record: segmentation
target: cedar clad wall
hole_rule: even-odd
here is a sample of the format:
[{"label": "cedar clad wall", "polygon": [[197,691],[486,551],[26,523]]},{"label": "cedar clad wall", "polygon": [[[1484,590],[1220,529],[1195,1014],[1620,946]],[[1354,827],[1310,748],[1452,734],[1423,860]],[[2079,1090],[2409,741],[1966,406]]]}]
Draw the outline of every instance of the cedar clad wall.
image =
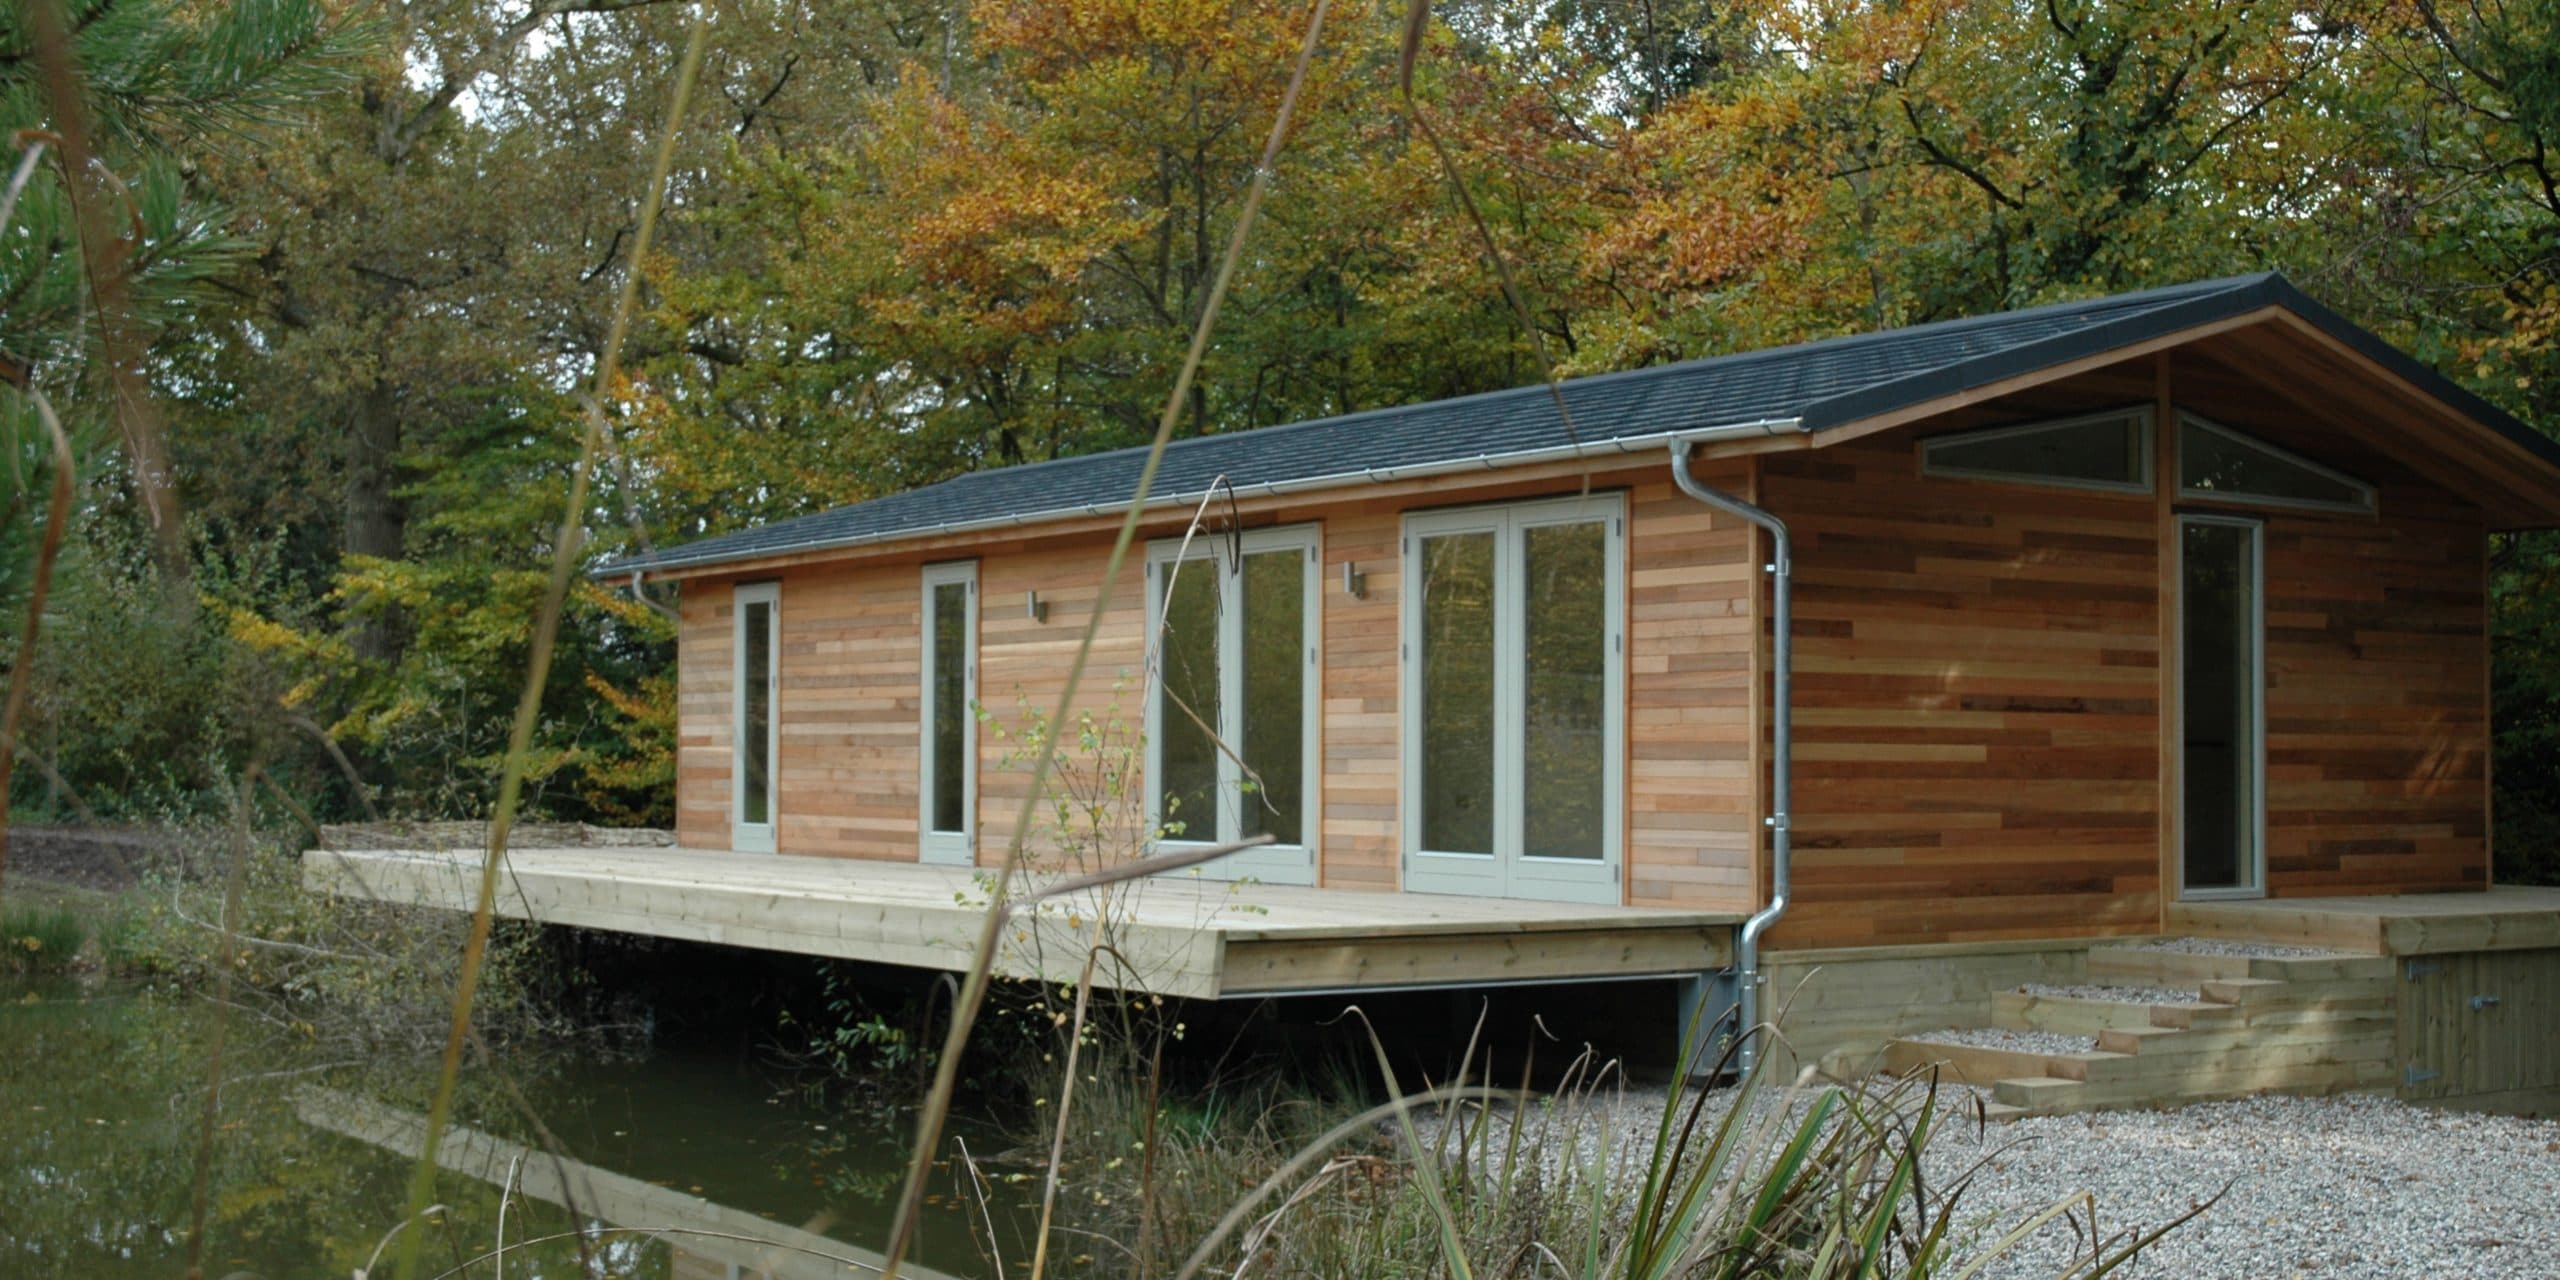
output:
[{"label": "cedar clad wall", "polygon": [[678,724],[675,834],[680,845],[696,848],[725,848],[730,841],[729,802],[732,780],[733,697],[735,639],[730,582],[713,580],[686,582],[679,591],[678,659]]},{"label": "cedar clad wall", "polygon": [[[1628,678],[1630,905],[1756,910],[1762,900],[1752,869],[1758,858],[1760,802],[1751,765],[1750,745],[1759,716],[1750,691],[1758,674],[1753,607],[1764,558],[1758,532],[1740,520],[1712,512],[1677,490],[1657,467],[1628,493],[1630,566]],[[1697,478],[1728,493],[1746,493],[1750,477],[1745,465],[1733,461],[1699,464]]]},{"label": "cedar clad wall", "polygon": [[2158,558],[2152,497],[1919,477],[1912,432],[1892,432],[1813,453],[1773,456],[1764,467],[1763,492],[1794,535],[1796,745],[1793,801],[1794,905],[1771,937],[1782,948],[2155,931],[2159,906],[2157,744]]},{"label": "cedar clad wall", "polygon": [[2420,493],[2385,485],[2382,521],[2290,516],[2269,518],[2265,533],[2269,888],[2274,897],[2480,889],[2488,882],[2483,533],[2476,512],[2419,507]]},{"label": "cedar clad wall", "polygon": [[[1631,903],[1749,909],[1757,809],[1748,762],[1753,564],[1749,533],[1677,494],[1659,454],[1642,464],[1592,474],[1594,489],[1623,489],[1629,502],[1627,847]],[[818,563],[781,571],[780,848],[783,853],[909,860],[916,858],[921,558],[909,555]],[[1318,524],[1321,542],[1321,760],[1320,884],[1390,892],[1399,886],[1399,534],[1405,510],[1576,493],[1583,474],[1560,470],[1540,480],[1435,484],[1352,502],[1301,503],[1248,513],[1249,526]],[[1054,707],[1099,585],[1110,537],[1094,532],[938,549],[932,559],[976,558],[980,574],[979,696],[999,726],[1011,732]],[[732,636],[728,581],[685,583],[680,638],[678,838],[688,846],[718,848],[728,844]],[[1139,763],[1145,591],[1142,548],[1134,553],[1090,660],[1078,706],[1120,729],[1131,767]],[[979,731],[979,860],[999,860],[1023,798],[1024,771],[1006,760],[1009,742]],[[1737,461],[1703,473],[1713,483],[1740,489],[1749,471]],[[1351,598],[1340,585],[1346,563],[1366,574],[1365,598]],[[1049,609],[1046,623],[1028,618],[1024,596],[1035,589]]]},{"label": "cedar clad wall", "polygon": [[921,580],[914,562],[884,566],[815,565],[780,576],[776,846],[780,850],[822,852],[843,856],[913,860],[917,857]]},{"label": "cedar clad wall", "polygon": [[[1817,452],[1771,455],[1763,465],[1764,499],[1796,533],[1795,905],[1771,940],[1784,948],[2146,933],[2157,930],[2164,869],[2159,742],[2164,540],[2157,497],[1919,475],[1916,441],[1929,434],[2150,402],[2159,388],[2147,361]],[[2484,528],[2480,510],[2233,367],[2192,351],[2180,354],[2170,380],[2178,406],[2378,485],[2380,517],[2182,502],[2175,509],[2243,514],[2264,521],[2268,891],[2275,896],[2480,888],[2487,878]]]},{"label": "cedar clad wall", "polygon": [[2174,371],[2179,398],[2198,413],[2376,485],[2380,518],[2256,511],[2265,521],[2269,891],[2276,897],[2479,889],[2488,883],[2486,529],[2480,508],[2415,470],[2432,461],[2420,453],[2392,457],[2269,391],[2252,373],[2268,363],[2188,353]]}]

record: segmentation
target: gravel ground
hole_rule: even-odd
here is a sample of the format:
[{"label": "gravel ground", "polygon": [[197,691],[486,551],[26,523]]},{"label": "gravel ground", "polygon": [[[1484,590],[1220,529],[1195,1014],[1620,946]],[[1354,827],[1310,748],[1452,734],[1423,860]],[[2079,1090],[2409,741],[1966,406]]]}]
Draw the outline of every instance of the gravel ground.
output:
[{"label": "gravel ground", "polygon": [[[2431,1111],[2372,1094],[2323,1098],[2272,1096],[2190,1105],[2172,1110],[2029,1118],[2003,1124],[1941,1123],[1923,1169],[1939,1190],[1972,1174],[1957,1211],[1957,1237],[1985,1244],[2069,1194],[2093,1195],[2102,1233],[2152,1231],[2223,1191],[2223,1196],[2116,1276],[2347,1280],[2547,1280],[2560,1275],[2560,1121]],[[1653,1137],[1664,1091],[1633,1089],[1574,1117],[1586,1157],[1597,1152],[1632,1180]],[[2085,1212],[2078,1228],[2057,1220],[1985,1269],[1986,1280],[2051,1278],[2084,1250]],[[1957,1115],[1971,1089],[1941,1088],[1942,1114]],[[1733,1097],[1726,1089],[1710,1096],[1710,1114]],[[1773,1090],[1755,1106],[1768,1109],[1779,1101]]]},{"label": "gravel ground", "polygon": [[2192,937],[2175,937],[2154,940],[2143,945],[2147,949],[2194,955],[2259,958],[2317,958],[2347,955],[2351,953],[2312,947]]},{"label": "gravel ground", "polygon": [[2191,1004],[2201,1002],[2201,994],[2195,990],[2169,987],[2083,984],[2040,984],[2024,984],[2017,990],[2032,996],[2059,997],[2143,1004]]},{"label": "gravel ground", "polygon": [[[2229,1182],[2224,1198],[2159,1243],[2128,1274],[2138,1276],[2321,1277],[2508,1277],[2548,1280],[2560,1271],[2560,1122],[2429,1111],[2370,1094],[2315,1099],[2275,1096],[2192,1105],[2174,1110],[2026,1119],[1982,1131],[1945,1131],[1929,1156],[1944,1177],[1968,1160],[1989,1157],[1965,1197],[1964,1214],[2014,1221],[2066,1191],[2087,1190],[2096,1196],[2103,1230],[2163,1224]],[[2018,1277],[2049,1275],[2069,1251],[2070,1235],[2048,1231],[1987,1274]]]},{"label": "gravel ground", "polygon": [[1902,1038],[1929,1043],[1960,1045],[1982,1048],[2009,1049],[2030,1053],[2059,1054],[2091,1052],[2097,1047],[2095,1038],[2038,1031],[2021,1031],[1993,1028],[1955,1028],[1917,1033]]}]

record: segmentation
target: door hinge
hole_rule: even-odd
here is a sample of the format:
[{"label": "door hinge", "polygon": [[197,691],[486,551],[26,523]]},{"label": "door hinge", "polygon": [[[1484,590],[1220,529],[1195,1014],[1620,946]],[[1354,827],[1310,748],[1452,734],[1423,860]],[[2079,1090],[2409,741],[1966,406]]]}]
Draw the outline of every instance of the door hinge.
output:
[{"label": "door hinge", "polygon": [[2414,960],[2404,961],[2404,974],[2407,981],[2414,982],[2441,972],[2444,967],[2441,962]]},{"label": "door hinge", "polygon": [[2499,1006],[2501,1002],[2500,997],[2494,994],[2477,994],[2470,997],[2467,1002],[2469,1008],[2475,1012],[2481,1012]]},{"label": "door hinge", "polygon": [[2413,1087],[2424,1082],[2442,1078],[2442,1071],[2425,1070],[2414,1064],[2409,1064],[2404,1071],[2403,1088]]}]

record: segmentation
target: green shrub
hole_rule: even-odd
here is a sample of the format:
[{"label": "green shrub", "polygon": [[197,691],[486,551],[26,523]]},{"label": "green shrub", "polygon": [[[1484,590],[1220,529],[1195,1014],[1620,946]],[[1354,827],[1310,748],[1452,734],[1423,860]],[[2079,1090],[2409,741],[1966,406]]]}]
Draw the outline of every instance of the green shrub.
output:
[{"label": "green shrub", "polygon": [[[245,852],[233,969],[234,1001],[308,1038],[357,1046],[430,1047],[444,1039],[470,917],[463,913],[333,897],[302,889],[299,854],[282,840],[260,837]],[[115,968],[124,974],[191,991],[209,986],[219,970],[232,835],[207,831],[180,841],[181,856],[168,868],[152,873],[129,895],[130,921],[119,929],[110,950]],[[534,925],[496,920],[473,1014],[484,1037],[569,1033],[558,1014],[564,981]]]}]

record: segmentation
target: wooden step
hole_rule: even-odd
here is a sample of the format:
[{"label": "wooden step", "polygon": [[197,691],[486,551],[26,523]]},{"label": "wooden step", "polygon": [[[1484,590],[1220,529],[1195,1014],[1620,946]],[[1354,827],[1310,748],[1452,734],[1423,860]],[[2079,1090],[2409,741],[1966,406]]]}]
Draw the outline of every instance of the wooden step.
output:
[{"label": "wooden step", "polygon": [[2021,1050],[1896,1038],[1888,1042],[1884,1057],[1884,1070],[1904,1077],[1937,1069],[1947,1081],[1985,1087],[2005,1077],[2054,1075],[2052,1064],[2056,1056]]},{"label": "wooden step", "polygon": [[2091,981],[2163,986],[2189,986],[2208,979],[2245,977],[2252,976],[2250,959],[2243,957],[2192,954],[2138,946],[2097,946],[2088,950],[2087,970]]},{"label": "wooden step", "polygon": [[2113,1029],[2097,1034],[2098,1048],[2103,1051],[2137,1055],[2150,1051],[2152,1046],[2204,1033],[2169,1027],[2153,1026],[2148,1027]]},{"label": "wooden step", "polygon": [[2326,1044],[2389,1038],[2396,1028],[2389,1020],[2360,1020],[2351,1022],[2319,1023],[2272,1027],[2245,1026],[2195,1030],[2164,1029],[2111,1031],[2099,1035],[2099,1050],[2148,1056],[2189,1053],[2242,1056],[2260,1049],[2311,1044]]},{"label": "wooden step", "polygon": [[2026,1115],[2051,1115],[2078,1109],[2090,1088],[2083,1082],[2044,1076],[2025,1076],[1997,1080],[1992,1085],[1995,1101],[2017,1108]]},{"label": "wooden step", "polygon": [[[2371,1059],[2290,1063],[2253,1062],[2243,1053],[2220,1059],[2211,1059],[2153,1074],[2089,1082],[2068,1082],[2077,1092],[2044,1091],[2033,1096],[2052,1100],[2040,1111],[2125,1106],[2169,1106],[2196,1100],[2244,1096],[2270,1092],[2324,1093],[2387,1085],[2391,1075],[2388,1060]],[[2028,1105],[2015,1091],[2003,1095],[1995,1087],[1995,1096]]]},{"label": "wooden step", "polygon": [[2248,961],[2247,977],[2292,982],[2388,982],[2396,976],[2396,964],[2392,957],[2350,955],[2318,957],[2255,957]]},{"label": "wooden step", "polygon": [[2200,985],[2200,992],[2208,1001],[2239,1005],[2271,1004],[2300,993],[2296,985],[2280,980],[2242,977],[2238,978],[2208,980]]},{"label": "wooden step", "polygon": [[2152,1006],[2153,1025],[2174,1030],[2190,1030],[2244,1025],[2247,1011],[2237,1005],[2207,1000],[2192,1004]]},{"label": "wooden step", "polygon": [[2158,1018],[2159,1009],[2184,1007],[2169,1003],[2044,994],[2012,991],[1995,994],[1992,1004],[1992,1024],[2005,1029],[2094,1036],[2105,1030],[2163,1025]]},{"label": "wooden step", "polygon": [[2340,1014],[2369,1012],[2392,1007],[2392,994],[2386,984],[2362,981],[2318,982],[2294,982],[2257,979],[2210,980],[2201,986],[2206,1000],[2241,1006],[2247,1020],[2254,1022],[2273,1014],[2308,1012]]},{"label": "wooden step", "polygon": [[2050,1055],[2046,1058],[2046,1074],[2058,1078],[2082,1082],[2099,1082],[2130,1078],[2149,1070],[2136,1055],[2100,1049],[2082,1053]]}]

